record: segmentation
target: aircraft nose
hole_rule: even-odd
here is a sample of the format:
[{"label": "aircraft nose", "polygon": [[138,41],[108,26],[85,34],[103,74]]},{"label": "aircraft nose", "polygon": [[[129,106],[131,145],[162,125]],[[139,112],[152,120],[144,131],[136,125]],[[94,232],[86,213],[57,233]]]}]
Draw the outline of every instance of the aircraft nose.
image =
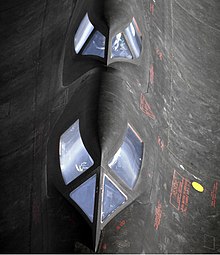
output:
[{"label": "aircraft nose", "polygon": [[102,76],[100,87],[99,101],[98,118],[98,128],[99,140],[101,151],[101,155],[102,163],[108,160],[112,150],[114,151],[116,146],[117,148],[122,140],[123,134],[127,124],[127,116],[125,107],[124,96],[124,87],[122,83],[123,81],[118,77],[114,75],[114,73],[109,72],[105,72]]}]

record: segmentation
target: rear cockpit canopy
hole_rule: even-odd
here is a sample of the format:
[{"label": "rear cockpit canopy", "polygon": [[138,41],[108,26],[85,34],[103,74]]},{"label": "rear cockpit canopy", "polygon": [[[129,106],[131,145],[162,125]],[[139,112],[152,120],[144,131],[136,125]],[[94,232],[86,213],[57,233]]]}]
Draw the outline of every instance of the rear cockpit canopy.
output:
[{"label": "rear cockpit canopy", "polygon": [[139,58],[141,54],[142,46],[142,35],[136,21],[134,17],[128,26],[123,31],[119,31],[110,41],[111,43],[111,47],[109,47],[109,54],[106,50],[107,45],[106,44],[106,36],[101,33],[100,31],[96,30],[94,26],[91,22],[89,18],[88,13],[86,13],[79,26],[75,34],[74,39],[74,49],[76,54],[86,55],[93,56],[97,56],[101,58],[105,58],[105,55],[108,54],[111,59],[125,59],[129,60]]}]

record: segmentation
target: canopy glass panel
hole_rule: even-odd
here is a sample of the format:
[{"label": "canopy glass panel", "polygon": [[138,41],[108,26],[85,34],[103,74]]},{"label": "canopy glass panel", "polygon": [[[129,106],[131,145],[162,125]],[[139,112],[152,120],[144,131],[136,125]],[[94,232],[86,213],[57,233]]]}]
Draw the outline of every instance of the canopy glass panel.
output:
[{"label": "canopy glass panel", "polygon": [[79,127],[79,120],[78,120],[72,125],[61,135],[60,139],[59,148],[59,152],[60,166],[63,178],[66,185],[73,181],[76,178],[84,172],[94,164],[93,160],[87,151],[85,147],[81,138]]},{"label": "canopy glass panel", "polygon": [[85,43],[92,32],[94,28],[94,27],[90,21],[88,15],[88,13],[86,13],[86,14],[82,20],[74,37],[74,42],[75,52],[78,54],[82,48]]},{"label": "canopy glass panel", "polygon": [[105,36],[98,31],[96,31],[93,35],[89,42],[88,43],[83,51],[82,55],[95,55],[104,58],[105,52]]},{"label": "canopy glass panel", "polygon": [[93,222],[94,210],[95,198],[96,180],[96,175],[93,176],[83,183],[77,188],[73,191],[70,194],[71,199],[81,208],[88,217],[89,218],[91,222]]},{"label": "canopy glass panel", "polygon": [[131,189],[134,187],[140,171],[142,162],[143,148],[143,144],[139,137],[137,135],[135,131],[134,131],[129,125],[125,135],[123,143],[119,149],[109,163],[109,166],[116,175]]},{"label": "canopy glass panel", "polygon": [[114,185],[112,181],[110,181],[105,175],[104,180],[104,189],[102,209],[102,222],[120,206],[126,201],[126,198],[124,194]]}]

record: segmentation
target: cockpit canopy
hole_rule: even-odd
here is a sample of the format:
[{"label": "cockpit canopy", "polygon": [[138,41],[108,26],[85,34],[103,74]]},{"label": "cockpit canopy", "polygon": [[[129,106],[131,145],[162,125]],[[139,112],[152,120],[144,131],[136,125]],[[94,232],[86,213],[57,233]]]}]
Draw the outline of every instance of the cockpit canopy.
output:
[{"label": "cockpit canopy", "polygon": [[[94,165],[94,161],[85,147],[80,132],[79,120],[77,120],[60,136],[59,147],[60,170],[66,187],[77,179],[81,178],[80,184],[69,193],[69,196],[72,200],[84,213],[87,216],[91,223],[93,223],[94,216],[95,200],[97,195],[98,183],[100,183],[99,176],[102,176],[101,199],[101,210],[100,223],[102,223],[111,215],[116,211],[120,210],[120,207],[127,201],[129,194],[134,188],[137,182],[140,172],[142,163],[143,151],[143,142],[132,127],[129,124],[124,135],[123,141],[120,147],[111,159],[110,157],[107,166],[106,164],[107,170],[104,175],[98,175],[96,171],[90,171],[86,174],[88,169],[89,169]],[[85,174],[81,177],[84,172]],[[127,191],[122,191],[122,189]]]},{"label": "cockpit canopy", "polygon": [[[97,56],[101,58],[105,58],[106,52],[106,37],[100,31],[96,30],[94,26],[91,22],[87,12],[80,24],[74,37],[74,49],[76,54],[95,56]],[[111,40],[111,47],[108,47],[110,52],[109,52],[111,59],[118,59],[123,58],[129,60],[139,58],[141,54],[142,46],[142,36],[140,30],[134,17],[133,17],[132,21],[126,28],[115,35]]]}]

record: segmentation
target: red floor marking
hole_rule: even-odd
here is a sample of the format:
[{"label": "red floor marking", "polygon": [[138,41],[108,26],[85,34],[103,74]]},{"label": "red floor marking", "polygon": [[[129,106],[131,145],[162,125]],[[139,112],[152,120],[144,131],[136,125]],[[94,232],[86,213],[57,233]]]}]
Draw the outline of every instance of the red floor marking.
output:
[{"label": "red floor marking", "polygon": [[126,224],[125,220],[123,220],[119,223],[121,227],[125,225]]},{"label": "red floor marking", "polygon": [[191,185],[190,181],[184,178],[183,177],[184,183],[183,192],[182,196],[181,211],[184,213],[186,213],[188,209],[189,196],[189,192]]},{"label": "red floor marking", "polygon": [[102,246],[102,250],[106,250],[107,248],[107,244],[105,242]]},{"label": "red floor marking", "polygon": [[151,64],[150,69],[150,80],[151,86],[154,82],[154,68],[153,64]]},{"label": "red floor marking", "polygon": [[218,181],[214,181],[213,188],[211,192],[211,196],[212,200],[211,203],[211,207],[215,207],[214,208],[216,207],[216,202],[218,187]]},{"label": "red floor marking", "polygon": [[147,103],[146,99],[142,93],[141,92],[140,101],[140,108],[144,114],[153,119],[154,120],[155,120],[155,116],[151,109],[150,105]]},{"label": "red floor marking", "polygon": [[135,18],[133,16],[133,19],[135,26],[138,31],[138,32],[141,36],[141,32],[139,27],[137,23]]},{"label": "red floor marking", "polygon": [[188,208],[189,195],[190,187],[190,181],[183,177],[175,170],[174,171],[171,190],[170,195],[170,204],[176,209],[181,212],[186,213]]},{"label": "red floor marking", "polygon": [[160,51],[157,47],[156,52],[157,55],[162,62],[163,59],[163,55],[162,51]]},{"label": "red floor marking", "polygon": [[161,220],[162,214],[162,206],[160,202],[160,200],[159,200],[156,208],[155,209],[155,219],[154,226],[155,230],[158,230]]},{"label": "red floor marking", "polygon": [[157,142],[163,152],[164,146],[165,148],[164,142],[160,137],[159,135],[157,141]]},{"label": "red floor marking", "polygon": [[121,220],[117,226],[116,225],[116,230],[120,230],[126,223],[126,221],[125,220]]},{"label": "red floor marking", "polygon": [[152,3],[150,3],[150,11],[153,16],[154,13],[154,4]]}]

